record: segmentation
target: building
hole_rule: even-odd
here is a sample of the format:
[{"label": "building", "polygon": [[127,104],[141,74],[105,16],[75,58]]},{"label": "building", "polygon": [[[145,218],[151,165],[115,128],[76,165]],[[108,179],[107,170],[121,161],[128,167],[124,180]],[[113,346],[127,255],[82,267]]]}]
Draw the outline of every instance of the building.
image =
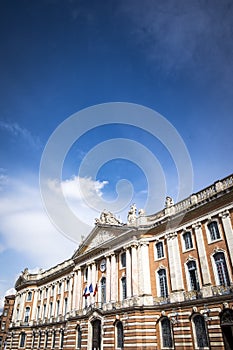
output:
[{"label": "building", "polygon": [[13,309],[14,305],[15,295],[7,295],[9,296],[5,296],[5,298],[3,312],[0,318],[0,350],[3,349],[5,349],[7,336],[9,329],[10,324],[12,319]]},{"label": "building", "polygon": [[109,212],[104,211],[96,221],[95,227],[80,245],[72,257],[48,270],[31,275],[26,268],[17,281],[15,286],[17,290],[12,321],[7,340],[7,349],[80,349],[84,350],[117,349],[174,349],[178,350],[205,349],[228,350],[233,349],[233,224],[233,174],[175,204],[171,198],[167,197],[164,209],[154,215],[146,216],[142,209],[138,211],[134,205],[130,208],[127,224],[122,224]]}]

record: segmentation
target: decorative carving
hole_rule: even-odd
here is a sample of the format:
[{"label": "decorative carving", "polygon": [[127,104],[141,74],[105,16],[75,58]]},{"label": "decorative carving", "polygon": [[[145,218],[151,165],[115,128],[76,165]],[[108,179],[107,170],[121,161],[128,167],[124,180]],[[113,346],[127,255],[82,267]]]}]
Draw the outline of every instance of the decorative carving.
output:
[{"label": "decorative carving", "polygon": [[101,231],[92,241],[89,246],[91,248],[97,246],[110,239],[115,237],[114,235],[106,231]]},{"label": "decorative carving", "polygon": [[141,208],[141,209],[138,210],[138,215],[141,216],[145,215],[145,210]]},{"label": "decorative carving", "polygon": [[96,224],[103,224],[114,225],[121,226],[122,224],[122,222],[114,216],[114,214],[109,211],[104,210],[100,215],[100,219],[96,218],[95,221]]}]

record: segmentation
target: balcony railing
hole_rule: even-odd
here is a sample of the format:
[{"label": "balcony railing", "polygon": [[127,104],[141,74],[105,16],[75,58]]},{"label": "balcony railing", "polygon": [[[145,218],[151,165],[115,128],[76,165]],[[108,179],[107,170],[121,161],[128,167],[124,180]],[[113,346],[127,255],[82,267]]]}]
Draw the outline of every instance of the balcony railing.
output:
[{"label": "balcony railing", "polygon": [[188,291],[184,292],[184,300],[193,300],[202,298],[202,292],[200,291],[191,290],[193,291]]},{"label": "balcony railing", "polygon": [[154,297],[153,300],[154,305],[158,305],[170,303],[170,298],[168,297]]},{"label": "balcony railing", "polygon": [[233,284],[229,285],[231,286],[218,285],[220,286],[213,286],[212,288],[212,292],[214,296],[220,295],[224,295],[233,293]]}]

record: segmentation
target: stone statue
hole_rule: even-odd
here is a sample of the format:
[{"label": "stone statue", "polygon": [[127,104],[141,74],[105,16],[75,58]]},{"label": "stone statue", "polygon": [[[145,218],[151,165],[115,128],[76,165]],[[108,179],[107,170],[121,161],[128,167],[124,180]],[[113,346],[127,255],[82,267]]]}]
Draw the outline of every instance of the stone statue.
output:
[{"label": "stone statue", "polygon": [[106,211],[104,208],[104,210],[100,215],[100,219],[96,218],[95,221],[96,224],[100,224],[117,225],[122,225],[121,221],[114,216],[110,211]]},{"label": "stone statue", "polygon": [[127,224],[130,225],[135,224],[137,216],[136,214],[137,210],[136,205],[134,204],[132,204],[128,213],[127,220]]},{"label": "stone statue", "polygon": [[166,198],[165,204],[165,208],[169,208],[174,205],[174,202],[172,198],[168,196]]}]

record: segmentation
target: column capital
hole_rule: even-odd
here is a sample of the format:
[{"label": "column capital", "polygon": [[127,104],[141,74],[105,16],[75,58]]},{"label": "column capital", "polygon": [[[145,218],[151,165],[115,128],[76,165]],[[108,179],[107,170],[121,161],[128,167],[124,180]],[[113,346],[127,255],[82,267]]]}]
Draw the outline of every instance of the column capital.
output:
[{"label": "column capital", "polygon": [[165,234],[165,239],[169,240],[173,239],[177,237],[177,232],[175,231],[173,232],[172,232]]},{"label": "column capital", "polygon": [[229,210],[226,210],[224,211],[220,213],[219,212],[219,217],[223,219],[230,217],[230,213]]},{"label": "column capital", "polygon": [[192,228],[195,230],[197,230],[201,228],[202,226],[201,222],[199,221],[197,222],[193,224],[192,223]]},{"label": "column capital", "polygon": [[142,246],[149,246],[149,241],[144,240],[140,240],[142,241],[139,241],[139,245]]}]

